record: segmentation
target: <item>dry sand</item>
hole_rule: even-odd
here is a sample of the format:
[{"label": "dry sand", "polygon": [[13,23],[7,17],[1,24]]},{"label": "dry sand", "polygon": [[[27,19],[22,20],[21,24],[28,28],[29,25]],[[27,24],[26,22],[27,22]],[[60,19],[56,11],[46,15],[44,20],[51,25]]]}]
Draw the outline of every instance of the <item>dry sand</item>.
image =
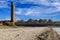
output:
[{"label": "dry sand", "polygon": [[50,29],[47,27],[25,27],[23,28],[10,28],[4,29],[0,29],[0,40],[37,40],[37,36],[46,31]]}]

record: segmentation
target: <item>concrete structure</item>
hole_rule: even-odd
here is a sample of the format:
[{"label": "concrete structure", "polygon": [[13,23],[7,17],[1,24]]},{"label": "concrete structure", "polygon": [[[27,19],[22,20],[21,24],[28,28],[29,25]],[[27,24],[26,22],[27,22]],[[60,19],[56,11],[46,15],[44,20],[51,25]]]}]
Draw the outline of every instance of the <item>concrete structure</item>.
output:
[{"label": "concrete structure", "polygon": [[3,21],[0,21],[0,26],[3,25]]},{"label": "concrete structure", "polygon": [[15,3],[11,2],[11,20],[9,21],[10,20],[6,20],[2,21],[1,19],[0,24],[1,25],[5,25],[5,23],[9,24],[8,23],[11,22],[9,25],[10,25],[10,24],[15,25],[16,20],[15,15],[15,11],[14,13],[15,9],[14,4]]},{"label": "concrete structure", "polygon": [[15,23],[16,19],[15,14],[14,10],[15,11],[14,3],[12,1],[11,3],[11,22],[14,23]]}]

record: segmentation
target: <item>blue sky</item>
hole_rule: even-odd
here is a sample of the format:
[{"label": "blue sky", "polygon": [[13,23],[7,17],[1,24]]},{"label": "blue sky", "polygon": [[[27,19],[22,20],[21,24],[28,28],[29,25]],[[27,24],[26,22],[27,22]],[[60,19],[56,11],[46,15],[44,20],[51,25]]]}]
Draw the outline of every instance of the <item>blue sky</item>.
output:
[{"label": "blue sky", "polygon": [[25,19],[23,20],[28,20],[29,18],[36,19],[49,19],[56,20],[60,20],[60,0],[0,0],[0,20],[10,20],[10,16],[11,12],[10,9],[11,11],[10,7],[11,9],[11,1],[13,1],[15,6],[15,11],[17,21],[18,20]]}]

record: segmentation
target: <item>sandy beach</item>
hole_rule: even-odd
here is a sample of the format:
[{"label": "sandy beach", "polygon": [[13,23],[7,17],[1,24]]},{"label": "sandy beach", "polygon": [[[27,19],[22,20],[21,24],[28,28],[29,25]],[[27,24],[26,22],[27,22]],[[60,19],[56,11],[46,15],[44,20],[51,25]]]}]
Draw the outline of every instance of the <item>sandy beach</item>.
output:
[{"label": "sandy beach", "polygon": [[[22,28],[23,27],[19,28],[10,28],[4,29],[0,29],[0,40],[38,40],[36,39],[37,37],[37,36],[46,31],[50,29],[47,27],[26,27]],[[53,28],[54,30],[58,32],[59,35],[60,31],[56,30],[59,28]]]}]

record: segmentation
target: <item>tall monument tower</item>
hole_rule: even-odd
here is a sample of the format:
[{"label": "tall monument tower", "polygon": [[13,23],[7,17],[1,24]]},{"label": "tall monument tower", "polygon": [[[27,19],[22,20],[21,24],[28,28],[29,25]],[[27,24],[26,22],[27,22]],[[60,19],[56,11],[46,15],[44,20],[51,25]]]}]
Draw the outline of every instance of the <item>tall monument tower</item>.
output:
[{"label": "tall monument tower", "polygon": [[16,22],[15,11],[14,3],[12,1],[11,4],[11,22],[14,23]]}]

